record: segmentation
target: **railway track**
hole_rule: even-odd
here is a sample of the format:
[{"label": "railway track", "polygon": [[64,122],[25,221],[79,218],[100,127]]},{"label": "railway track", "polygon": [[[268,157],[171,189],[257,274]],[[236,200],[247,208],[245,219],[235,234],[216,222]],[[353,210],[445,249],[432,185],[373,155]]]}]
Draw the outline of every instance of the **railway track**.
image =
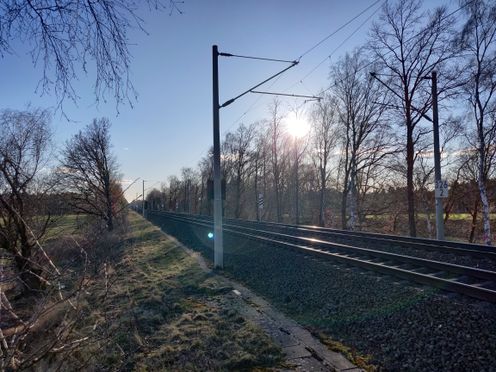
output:
[{"label": "railway track", "polygon": [[[299,226],[273,223],[226,219],[223,227],[225,233],[271,245],[292,249],[299,252],[382,273],[418,283],[496,303],[496,271],[477,267],[477,264],[465,265],[420,257],[413,253],[430,252],[447,256],[466,257],[478,263],[482,260],[496,265],[496,255],[488,247],[454,242],[439,242],[427,239],[418,239],[377,234],[351,232],[308,226]],[[196,216],[167,212],[152,212],[152,215],[195,226],[207,230],[212,231],[212,220],[204,216]],[[409,250],[410,254],[393,253],[395,249]]]}]

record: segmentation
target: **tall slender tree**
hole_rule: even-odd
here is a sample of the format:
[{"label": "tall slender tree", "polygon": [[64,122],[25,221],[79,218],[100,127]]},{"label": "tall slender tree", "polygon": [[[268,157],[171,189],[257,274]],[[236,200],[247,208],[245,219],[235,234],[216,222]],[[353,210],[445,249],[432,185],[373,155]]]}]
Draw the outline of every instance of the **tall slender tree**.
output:
[{"label": "tall slender tree", "polygon": [[233,214],[234,218],[240,218],[244,201],[243,194],[247,182],[248,168],[250,157],[251,148],[255,133],[255,129],[254,125],[246,126],[242,123],[236,130],[235,132],[227,134],[224,143],[227,152],[226,156],[230,157],[230,168],[231,177],[234,188],[234,209]]},{"label": "tall slender tree", "polygon": [[282,222],[282,197],[283,175],[282,141],[283,133],[282,117],[280,110],[280,103],[278,100],[274,100],[270,109],[271,118],[270,119],[268,132],[271,144],[271,165],[273,180],[274,197],[276,210],[276,218],[277,222]]},{"label": "tall slender tree", "polygon": [[475,136],[467,137],[477,150],[477,160],[478,166],[477,181],[482,209],[484,235],[483,239],[486,245],[491,245],[490,202],[487,192],[487,175],[494,166],[495,158],[495,153],[492,149],[496,146],[496,39],[496,5],[493,1],[475,0],[470,1],[462,0],[462,5],[466,11],[467,19],[459,37],[460,44],[467,53],[466,64],[464,68],[466,83],[464,87],[464,92],[470,108],[475,127]]},{"label": "tall slender tree", "polygon": [[[348,54],[335,65],[331,72],[332,82],[335,86],[336,108],[338,112],[342,135],[343,157],[343,187],[341,213],[342,227],[354,230],[358,222],[359,206],[359,173],[364,169],[382,160],[391,151],[386,148],[394,146],[394,136],[389,136],[386,143],[384,134],[386,127],[383,115],[388,102],[389,93],[378,82],[370,78],[367,71],[364,67],[371,64],[364,56],[362,50],[356,49],[353,53]],[[347,218],[347,210],[349,210],[349,218]]]},{"label": "tall slender tree", "polygon": [[406,142],[405,150],[408,216],[409,234],[416,237],[414,181],[414,166],[415,146],[420,137],[430,132],[422,123],[422,119],[430,109],[432,104],[431,91],[425,79],[433,70],[439,70],[440,82],[439,87],[441,91],[445,91],[444,83],[448,79],[443,79],[444,63],[456,54],[456,48],[452,41],[452,18],[448,16],[446,8],[437,8],[433,12],[423,11],[421,0],[400,0],[396,3],[385,2],[379,22],[374,23],[370,33],[369,48],[379,63],[378,72],[382,72],[381,78],[386,79],[395,100],[394,106],[401,122],[401,126],[405,132]]},{"label": "tall slender tree", "polygon": [[324,95],[323,99],[316,103],[311,114],[312,132],[312,140],[311,157],[314,165],[318,172],[319,186],[319,226],[326,226],[325,216],[326,201],[325,199],[326,191],[331,172],[329,164],[333,150],[337,142],[337,115],[336,108],[337,104],[335,99],[328,93]]}]

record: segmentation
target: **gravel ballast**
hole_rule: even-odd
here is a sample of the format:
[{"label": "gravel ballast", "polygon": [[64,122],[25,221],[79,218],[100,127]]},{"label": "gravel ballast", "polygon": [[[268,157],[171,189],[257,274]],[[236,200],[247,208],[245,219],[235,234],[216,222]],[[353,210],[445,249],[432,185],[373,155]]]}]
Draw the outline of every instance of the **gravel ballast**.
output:
[{"label": "gravel ballast", "polygon": [[[336,264],[332,262],[301,254],[290,249],[264,245],[254,241],[241,239],[225,234],[224,270],[226,274],[242,282],[253,289],[291,317],[310,329],[322,332],[330,337],[356,349],[359,353],[372,356],[372,363],[387,371],[496,371],[496,305],[401,281],[389,276],[382,276],[372,272]],[[152,216],[151,220],[169,233],[177,237],[190,247],[202,251],[207,258],[212,258],[212,242],[207,237],[207,230],[197,227],[193,228],[164,218]]]}]

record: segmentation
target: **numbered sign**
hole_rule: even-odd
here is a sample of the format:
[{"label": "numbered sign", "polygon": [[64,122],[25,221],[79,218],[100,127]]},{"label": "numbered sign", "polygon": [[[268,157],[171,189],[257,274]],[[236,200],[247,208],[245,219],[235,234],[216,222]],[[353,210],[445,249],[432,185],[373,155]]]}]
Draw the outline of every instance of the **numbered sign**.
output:
[{"label": "numbered sign", "polygon": [[446,180],[437,180],[435,186],[435,197],[438,198],[447,198],[448,196],[448,181]]}]

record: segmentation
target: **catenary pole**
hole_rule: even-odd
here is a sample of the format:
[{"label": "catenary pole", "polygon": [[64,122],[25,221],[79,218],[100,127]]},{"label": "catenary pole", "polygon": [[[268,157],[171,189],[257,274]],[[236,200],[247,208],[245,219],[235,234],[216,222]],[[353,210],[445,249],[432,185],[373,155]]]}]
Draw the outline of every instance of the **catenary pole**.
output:
[{"label": "catenary pole", "polygon": [[222,199],[220,159],[220,126],[219,111],[220,111],[219,100],[218,60],[219,55],[217,45],[213,45],[212,50],[212,64],[213,68],[212,72],[213,82],[213,141],[214,145],[213,152],[213,165],[214,187],[214,267],[223,269],[223,254],[222,207]]},{"label": "catenary pole", "polygon": [[[214,203],[214,267],[219,268],[223,268],[223,217],[222,194],[220,160],[220,120],[219,116],[221,108],[228,106],[238,99],[249,93],[255,93],[275,95],[289,95],[295,97],[321,100],[321,97],[285,94],[268,92],[259,92],[254,90],[271,80],[272,80],[298,64],[298,61],[292,61],[276,59],[236,55],[229,53],[218,53],[218,45],[212,45],[212,52],[213,103],[213,137],[214,147],[213,151]],[[290,63],[289,66],[274,74],[235,97],[228,100],[220,106],[219,99],[218,56],[245,58],[266,61]]]},{"label": "catenary pole", "polygon": [[[434,147],[435,179],[436,185],[440,184],[442,179],[441,171],[440,156],[439,131],[438,106],[437,77],[437,72],[433,71],[431,76],[432,84],[433,113],[433,125]],[[444,240],[444,222],[443,199],[440,195],[436,195],[435,201],[436,215],[436,236],[438,240]]]},{"label": "catenary pole", "polygon": [[[437,77],[437,72],[433,71],[431,76],[425,76],[424,79],[428,79],[432,81],[431,89],[432,99],[433,117],[432,119],[413,106],[411,106],[415,111],[420,112],[425,119],[433,123],[434,151],[435,188],[436,190],[442,180],[440,158],[439,131],[438,104]],[[438,195],[439,191],[435,191],[436,196],[435,198],[436,220],[436,238],[439,240],[444,240],[444,220],[443,201],[441,195]],[[402,99],[403,98],[384,82],[377,77],[376,73],[372,72],[369,74],[377,80],[395,95]]]}]

